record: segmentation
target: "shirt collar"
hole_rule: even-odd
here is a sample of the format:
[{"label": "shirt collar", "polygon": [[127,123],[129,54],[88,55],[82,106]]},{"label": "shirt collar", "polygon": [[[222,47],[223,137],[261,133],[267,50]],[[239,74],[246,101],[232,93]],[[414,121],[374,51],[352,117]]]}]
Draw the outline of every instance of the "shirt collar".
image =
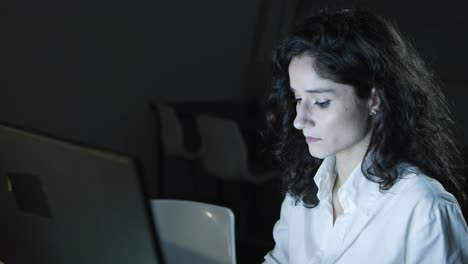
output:
[{"label": "shirt collar", "polygon": [[331,193],[334,181],[335,181],[336,174],[334,173],[335,169],[335,156],[333,155],[324,159],[321,164],[315,175],[314,180],[318,188],[317,196],[320,201],[325,200]]},{"label": "shirt collar", "polygon": [[[379,185],[367,179],[363,173],[361,167],[368,168],[372,160],[369,154],[367,158],[364,162],[364,167],[361,162],[354,168],[346,182],[339,188],[338,195],[341,205],[345,212],[350,210],[355,207],[359,208],[362,211],[367,214],[370,213],[373,203],[377,197],[382,194],[379,190]],[[317,172],[314,178],[314,180],[318,188],[317,196],[320,201],[323,201],[331,195],[334,182],[336,177],[335,170],[335,156],[333,155],[324,159]]]}]

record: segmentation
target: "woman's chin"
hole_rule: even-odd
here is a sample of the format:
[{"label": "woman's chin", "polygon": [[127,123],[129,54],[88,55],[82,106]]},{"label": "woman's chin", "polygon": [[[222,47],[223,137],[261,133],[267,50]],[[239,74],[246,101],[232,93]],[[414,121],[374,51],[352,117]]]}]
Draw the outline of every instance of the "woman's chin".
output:
[{"label": "woman's chin", "polygon": [[324,152],[318,151],[315,149],[310,149],[309,147],[309,152],[312,157],[319,159],[324,159],[329,156],[330,156],[330,153],[326,153]]}]

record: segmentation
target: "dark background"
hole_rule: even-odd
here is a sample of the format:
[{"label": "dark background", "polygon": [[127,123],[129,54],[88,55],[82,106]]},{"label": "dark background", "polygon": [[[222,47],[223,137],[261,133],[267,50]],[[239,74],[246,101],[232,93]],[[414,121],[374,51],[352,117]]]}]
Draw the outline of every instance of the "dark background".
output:
[{"label": "dark background", "polygon": [[157,129],[149,104],[157,101],[188,102],[227,100],[246,102],[263,94],[269,85],[268,65],[273,45],[282,34],[288,31],[293,20],[315,9],[325,7],[366,7],[396,22],[402,31],[410,37],[429,65],[433,67],[444,84],[443,88],[460,129],[457,133],[461,146],[466,146],[468,139],[464,132],[468,131],[468,120],[466,115],[468,56],[466,1],[443,0],[421,1],[346,1],[302,0],[172,1],[118,0],[68,1],[48,0],[38,1],[26,0],[5,2],[0,9],[0,120],[54,135],[131,154],[141,160],[146,177],[146,185],[151,197],[158,197],[158,141],[155,136]]}]

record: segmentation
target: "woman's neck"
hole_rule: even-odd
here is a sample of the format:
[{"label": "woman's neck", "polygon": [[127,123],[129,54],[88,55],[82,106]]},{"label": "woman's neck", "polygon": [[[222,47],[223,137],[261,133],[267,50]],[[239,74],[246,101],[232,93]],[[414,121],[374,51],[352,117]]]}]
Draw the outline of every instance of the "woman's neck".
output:
[{"label": "woman's neck", "polygon": [[336,191],[346,182],[352,172],[359,163],[363,161],[366,152],[370,141],[370,133],[364,137],[362,141],[346,151],[335,154],[335,171],[337,175],[335,182]]}]

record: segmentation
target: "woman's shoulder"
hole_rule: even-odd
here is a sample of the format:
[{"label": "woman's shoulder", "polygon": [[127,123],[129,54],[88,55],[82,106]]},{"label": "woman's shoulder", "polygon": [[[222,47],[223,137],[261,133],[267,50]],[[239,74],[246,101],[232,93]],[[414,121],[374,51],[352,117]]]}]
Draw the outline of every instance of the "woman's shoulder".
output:
[{"label": "woman's shoulder", "polygon": [[404,198],[407,203],[413,203],[421,205],[425,205],[430,207],[441,206],[458,206],[458,203],[455,197],[445,189],[441,183],[435,179],[428,176],[415,166],[407,164],[402,164],[400,167],[400,175],[399,179],[389,191]]}]

